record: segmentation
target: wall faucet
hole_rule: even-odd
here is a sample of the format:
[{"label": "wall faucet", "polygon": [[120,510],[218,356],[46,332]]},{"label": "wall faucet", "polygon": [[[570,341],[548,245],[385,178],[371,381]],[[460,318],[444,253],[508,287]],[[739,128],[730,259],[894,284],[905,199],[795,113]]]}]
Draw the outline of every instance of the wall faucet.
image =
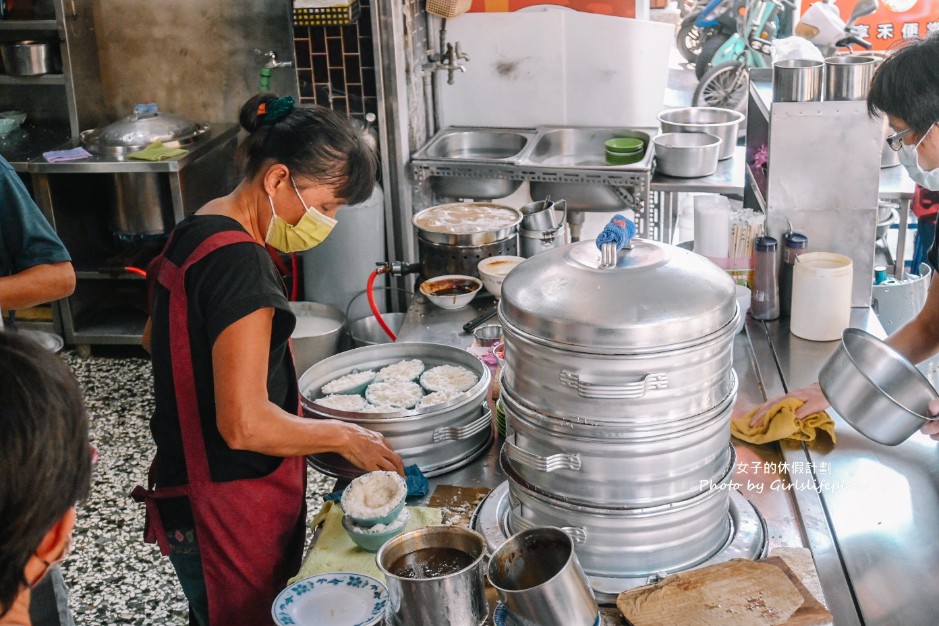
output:
[{"label": "wall faucet", "polygon": [[260,70],[259,91],[264,92],[270,91],[270,86],[272,70],[276,68],[293,66],[292,61],[285,61],[281,62],[277,60],[277,54],[274,50],[263,51],[259,49],[253,49],[256,54],[266,57],[267,60]]},{"label": "wall faucet", "polygon": [[427,51],[428,63],[424,65],[423,69],[430,72],[437,71],[446,71],[448,74],[447,84],[454,84],[454,73],[458,71],[465,72],[467,67],[459,61],[470,61],[470,56],[462,51],[460,41],[454,44],[446,43],[444,51],[440,52],[433,52]]}]

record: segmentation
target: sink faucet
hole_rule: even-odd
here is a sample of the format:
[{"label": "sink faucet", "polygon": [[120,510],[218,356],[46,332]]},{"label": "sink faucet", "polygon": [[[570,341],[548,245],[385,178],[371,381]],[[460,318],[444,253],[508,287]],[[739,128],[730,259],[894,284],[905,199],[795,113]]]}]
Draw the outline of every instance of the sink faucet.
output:
[{"label": "sink faucet", "polygon": [[271,74],[273,69],[283,67],[292,67],[292,61],[285,61],[281,62],[277,60],[277,53],[272,50],[263,51],[259,49],[254,49],[255,54],[263,56],[267,58],[267,60],[260,70],[259,91],[264,92],[270,91]]},{"label": "sink faucet", "polygon": [[470,61],[469,55],[462,51],[460,42],[456,42],[455,44],[447,43],[445,49],[442,53],[432,52],[428,51],[428,63],[424,65],[423,69],[430,72],[437,71],[446,71],[448,74],[447,84],[454,84],[454,74],[456,71],[465,72],[467,67],[459,61]]}]

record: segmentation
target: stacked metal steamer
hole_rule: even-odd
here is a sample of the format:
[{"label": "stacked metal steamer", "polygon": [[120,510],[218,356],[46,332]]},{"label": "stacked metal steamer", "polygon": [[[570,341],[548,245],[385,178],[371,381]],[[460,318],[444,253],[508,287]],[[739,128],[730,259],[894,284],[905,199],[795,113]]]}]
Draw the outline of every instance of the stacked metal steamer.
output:
[{"label": "stacked metal steamer", "polygon": [[732,344],[738,315],[733,282],[724,271],[693,253],[665,244],[637,239],[602,268],[600,253],[592,240],[538,254],[513,270],[503,285],[499,314],[504,333],[506,365],[501,383],[508,428],[501,461],[509,479],[508,525],[513,533],[533,525],[562,527],[574,540],[576,551],[586,573],[597,578],[633,579],[686,569],[708,560],[726,545],[731,535],[728,486],[735,462],[729,426],[737,385],[732,366]]}]

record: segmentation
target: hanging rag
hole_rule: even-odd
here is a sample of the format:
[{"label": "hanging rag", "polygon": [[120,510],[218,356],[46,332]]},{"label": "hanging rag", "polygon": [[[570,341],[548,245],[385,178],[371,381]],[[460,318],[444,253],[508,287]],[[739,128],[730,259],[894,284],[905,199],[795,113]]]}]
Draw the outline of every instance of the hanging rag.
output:
[{"label": "hanging rag", "polygon": [[[287,582],[291,584],[303,578],[327,572],[348,572],[364,574],[384,582],[384,576],[377,567],[375,554],[364,550],[355,545],[342,525],[343,510],[337,503],[329,501],[324,504],[311,523],[311,528],[315,529],[322,524],[315,541],[311,546],[297,574]],[[422,507],[407,507],[410,516],[403,532],[406,532],[427,526],[442,524],[442,510],[438,508]]]},{"label": "hanging rag", "polygon": [[49,151],[42,153],[42,156],[50,163],[64,162],[89,158],[93,155],[82,147],[76,147],[76,148],[65,150],[59,150]]},{"label": "hanging rag", "polygon": [[[405,467],[405,481],[407,485],[407,497],[420,497],[426,495],[429,490],[429,482],[420,469],[415,463]],[[324,500],[328,502],[340,502],[342,494],[345,488],[343,488],[324,496]]]},{"label": "hanging rag", "polygon": [[834,445],[836,441],[834,421],[825,411],[814,413],[800,420],[796,418],[795,413],[805,402],[795,398],[787,398],[773,407],[759,425],[751,428],[750,423],[759,408],[731,421],[731,433],[734,437],[753,444],[761,444],[786,439],[797,441],[810,442],[814,441],[819,430],[826,432]]},{"label": "hanging rag", "polygon": [[166,146],[160,141],[155,141],[140,151],[129,154],[127,158],[150,161],[159,161],[182,156],[188,154],[188,150],[180,148],[171,148]]}]

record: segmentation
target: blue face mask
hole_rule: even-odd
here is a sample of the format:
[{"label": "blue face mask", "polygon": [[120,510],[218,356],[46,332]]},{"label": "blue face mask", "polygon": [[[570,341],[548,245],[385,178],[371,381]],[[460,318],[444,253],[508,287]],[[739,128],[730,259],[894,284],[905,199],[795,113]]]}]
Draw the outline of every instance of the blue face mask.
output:
[{"label": "blue face mask", "polygon": [[903,144],[900,149],[898,155],[900,163],[904,166],[912,180],[923,187],[931,191],[939,191],[939,168],[934,169],[927,171],[920,166],[918,158],[918,148],[929,134],[935,125],[914,145]]}]

